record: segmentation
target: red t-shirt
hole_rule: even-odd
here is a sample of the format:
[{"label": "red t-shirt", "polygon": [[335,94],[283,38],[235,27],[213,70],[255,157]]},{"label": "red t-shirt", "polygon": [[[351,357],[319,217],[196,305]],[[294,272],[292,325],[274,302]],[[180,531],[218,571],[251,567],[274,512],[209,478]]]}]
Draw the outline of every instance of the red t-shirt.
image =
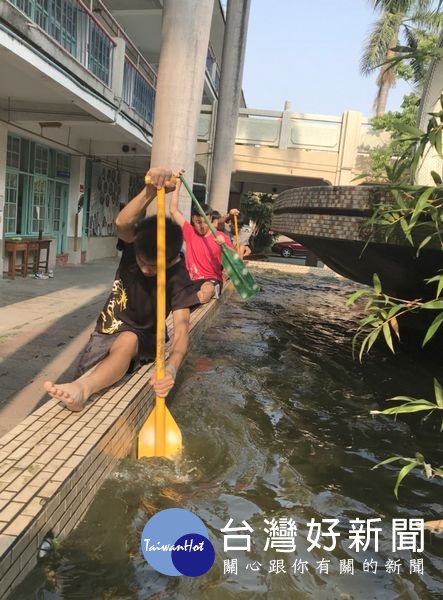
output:
[{"label": "red t-shirt", "polygon": [[[184,240],[186,244],[185,261],[188,272],[192,280],[205,279],[215,279],[222,282],[221,246],[216,242],[212,233],[206,236],[201,236],[196,233],[193,227],[188,221],[182,226]],[[231,241],[227,235],[219,231],[218,234],[222,235],[225,239],[227,247],[233,248]]]}]

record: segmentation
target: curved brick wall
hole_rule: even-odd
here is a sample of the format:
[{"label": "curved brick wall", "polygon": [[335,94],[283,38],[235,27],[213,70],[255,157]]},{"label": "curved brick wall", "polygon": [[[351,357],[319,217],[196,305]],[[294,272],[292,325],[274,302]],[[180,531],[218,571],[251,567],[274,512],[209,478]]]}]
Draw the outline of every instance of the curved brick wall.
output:
[{"label": "curved brick wall", "polygon": [[389,193],[377,187],[365,186],[326,186],[324,187],[308,187],[294,188],[281,193],[275,202],[272,223],[273,231],[291,236],[301,235],[315,237],[325,237],[337,239],[356,240],[362,241],[366,239],[364,232],[364,225],[371,214],[374,203],[389,198]]},{"label": "curved brick wall", "polygon": [[[295,239],[304,245],[335,271],[355,281],[367,284],[372,283],[374,273],[378,273],[384,292],[394,296],[406,298],[429,297],[436,293],[434,289],[426,285],[425,280],[436,273],[443,262],[443,254],[439,248],[437,239],[434,246],[429,245],[417,255],[417,250],[407,242],[400,232],[397,238],[392,236],[386,244],[382,227],[367,243],[369,231],[366,224],[376,202],[389,201],[389,192],[381,188],[373,186],[323,186],[290,189],[280,194],[275,203],[272,224],[273,231]],[[423,228],[418,233],[421,238],[430,232]]]}]

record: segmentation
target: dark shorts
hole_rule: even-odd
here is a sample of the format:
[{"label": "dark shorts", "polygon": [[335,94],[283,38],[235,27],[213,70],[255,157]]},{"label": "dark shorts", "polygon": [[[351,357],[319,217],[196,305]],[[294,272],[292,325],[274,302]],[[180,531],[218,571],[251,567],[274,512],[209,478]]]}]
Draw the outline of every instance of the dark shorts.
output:
[{"label": "dark shorts", "polygon": [[[88,342],[80,356],[75,375],[76,380],[99,363],[108,355],[111,347],[117,338],[122,332],[111,334],[105,334],[95,331],[93,331]],[[155,334],[150,332],[138,331],[133,331],[138,337],[138,353],[132,360],[128,369],[128,373],[133,372],[140,364],[153,361],[155,356]]]}]

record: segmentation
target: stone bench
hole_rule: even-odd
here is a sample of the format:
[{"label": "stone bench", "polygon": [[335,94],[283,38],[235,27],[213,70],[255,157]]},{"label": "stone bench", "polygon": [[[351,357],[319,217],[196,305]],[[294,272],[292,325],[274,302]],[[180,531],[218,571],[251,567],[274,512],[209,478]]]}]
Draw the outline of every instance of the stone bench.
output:
[{"label": "stone bench", "polygon": [[[12,590],[37,563],[38,551],[42,542],[50,534],[62,539],[82,520],[100,486],[114,468],[118,460],[128,455],[133,447],[138,432],[152,409],[155,397],[148,381],[154,366],[150,364],[144,366],[118,384],[99,395],[79,413],[72,413],[52,398],[0,439],[0,600],[5,600]],[[212,301],[191,313],[190,343],[194,341],[208,324],[220,301]]]}]

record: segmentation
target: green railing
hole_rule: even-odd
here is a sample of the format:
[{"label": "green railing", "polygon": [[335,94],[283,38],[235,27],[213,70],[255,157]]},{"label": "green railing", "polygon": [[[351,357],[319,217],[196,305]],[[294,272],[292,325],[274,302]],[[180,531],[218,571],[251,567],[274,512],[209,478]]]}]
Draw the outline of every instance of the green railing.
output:
[{"label": "green railing", "polygon": [[101,81],[107,85],[111,85],[113,51],[115,44],[112,38],[89,9],[79,0],[8,0],[33,21],[66,51]]}]

